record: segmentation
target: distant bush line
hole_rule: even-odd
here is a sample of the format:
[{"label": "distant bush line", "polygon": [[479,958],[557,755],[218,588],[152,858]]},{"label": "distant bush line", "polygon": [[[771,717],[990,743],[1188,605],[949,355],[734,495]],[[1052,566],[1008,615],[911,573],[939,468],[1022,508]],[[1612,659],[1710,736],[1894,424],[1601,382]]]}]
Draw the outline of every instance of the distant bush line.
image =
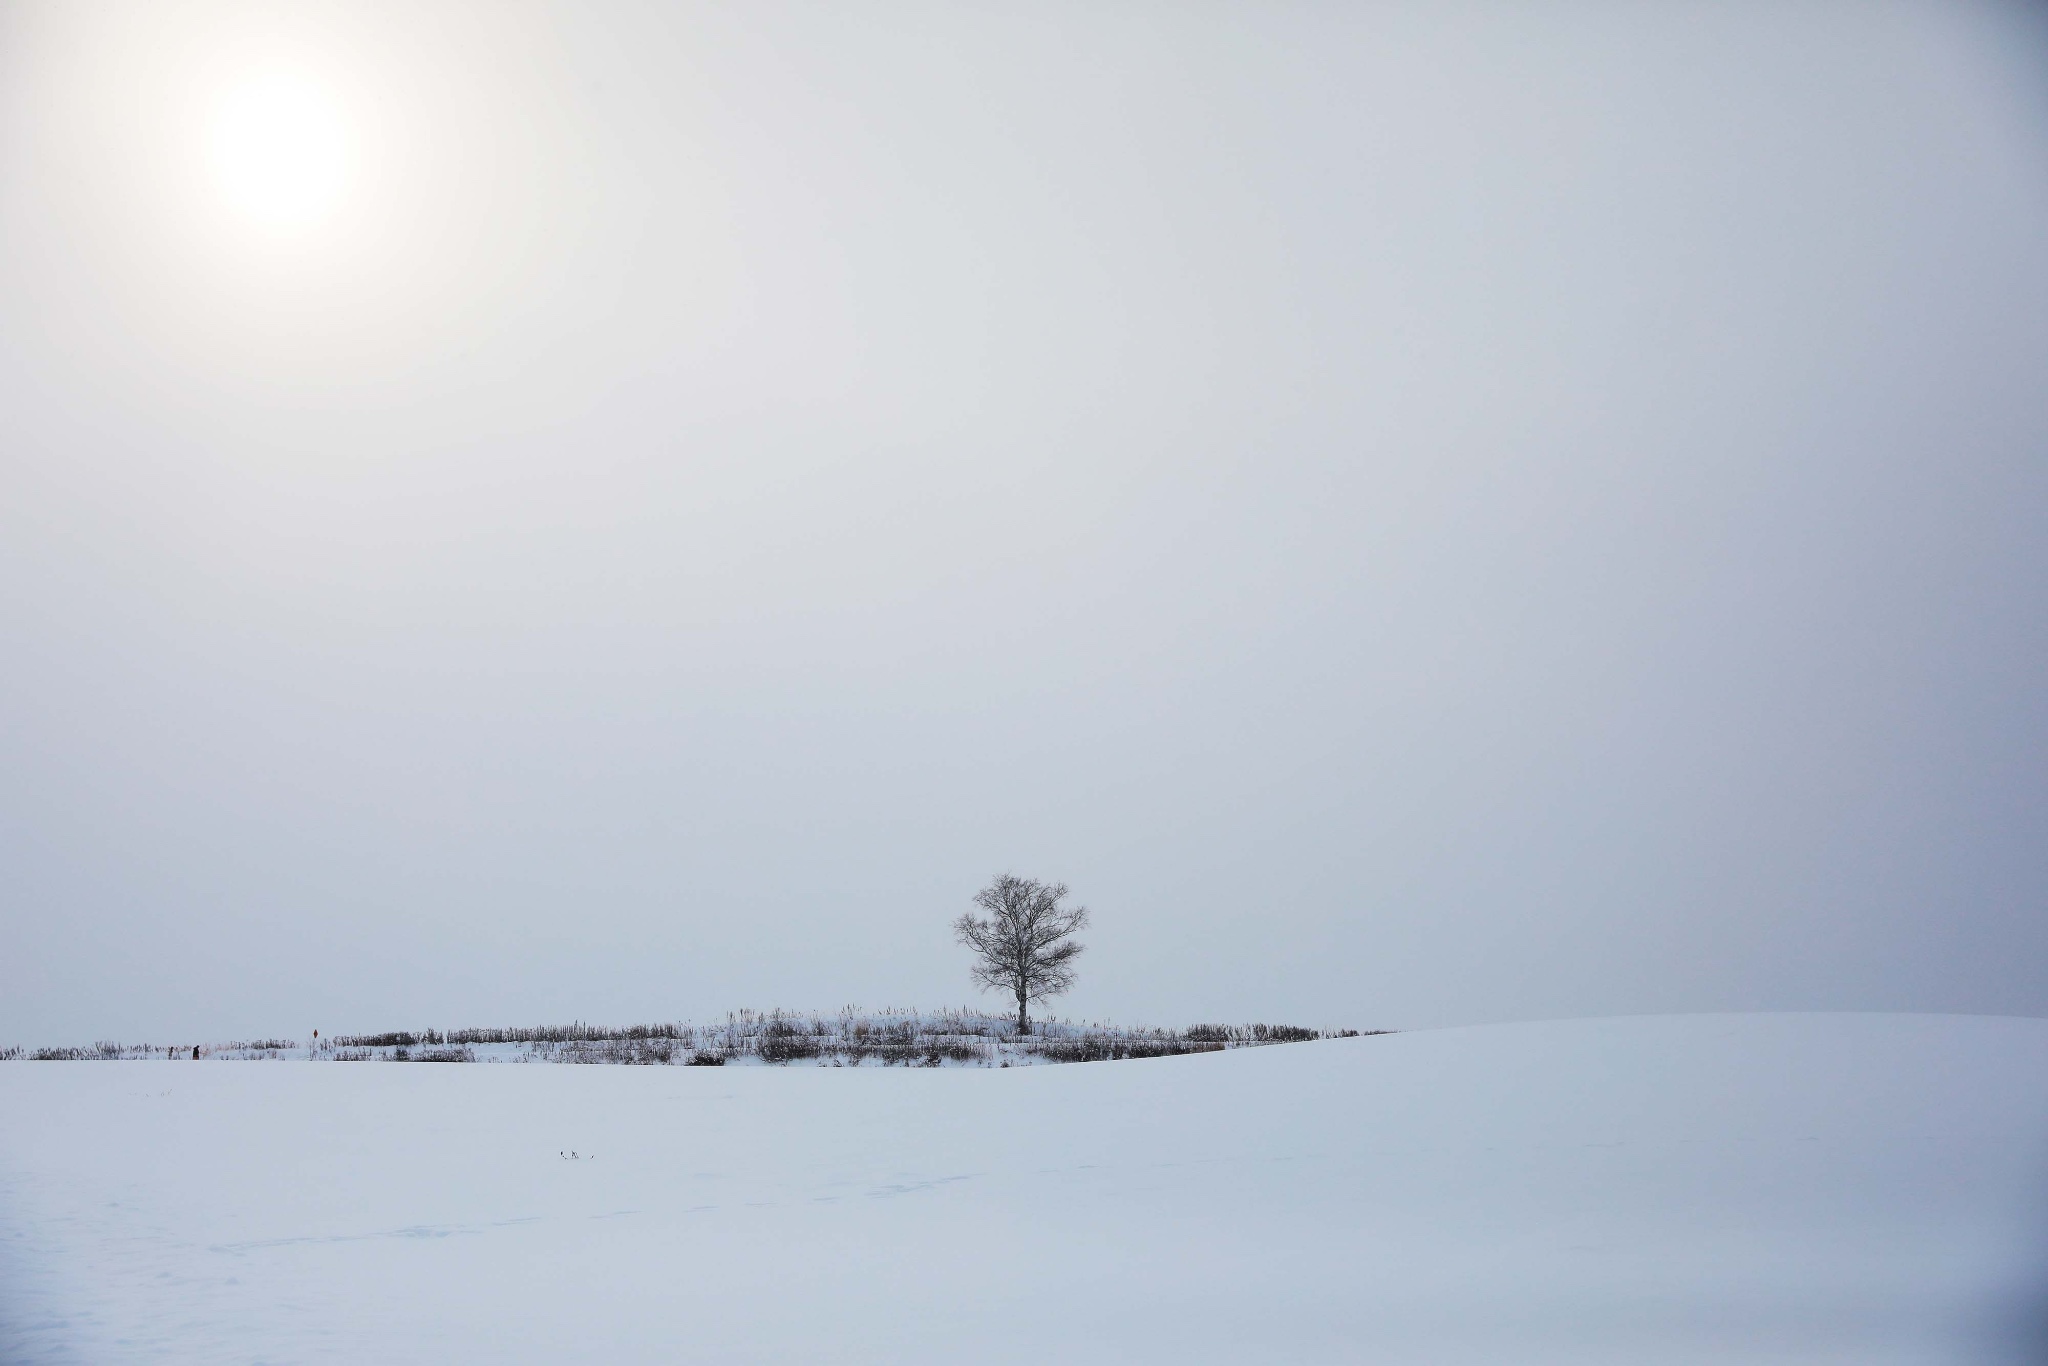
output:
[{"label": "distant bush line", "polygon": [[738,1010],[718,1024],[656,1023],[616,1027],[577,1022],[566,1025],[404,1030],[323,1038],[304,1048],[292,1040],[270,1039],[197,1046],[126,1045],[104,1041],[89,1048],[3,1049],[0,1060],[94,1060],[199,1057],[237,1059],[308,1057],[316,1060],[437,1062],[520,1061],[595,1064],[718,1066],[736,1062],[830,1066],[1020,1066],[1167,1057],[1392,1032],[1384,1030],[1321,1030],[1292,1025],[1203,1023],[1179,1030],[1053,1020],[1034,1022],[1031,1034],[1019,1035],[1014,1018],[972,1010],[864,1012],[848,1008],[832,1015]]}]

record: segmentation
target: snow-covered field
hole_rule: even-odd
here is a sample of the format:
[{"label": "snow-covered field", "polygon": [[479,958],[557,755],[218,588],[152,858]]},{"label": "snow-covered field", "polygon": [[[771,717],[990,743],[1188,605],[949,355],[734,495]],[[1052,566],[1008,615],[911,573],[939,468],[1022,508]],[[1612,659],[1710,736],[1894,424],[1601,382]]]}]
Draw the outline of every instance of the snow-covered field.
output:
[{"label": "snow-covered field", "polygon": [[8,1362],[1387,1362],[1392,1363],[2037,1362],[2048,1358],[2043,1235],[2048,1222],[2048,1021],[1967,1017],[1782,1015],[1623,1019],[1423,1032],[1111,1064],[1042,1068],[833,1069],[34,1062],[0,1063],[0,1358]]}]

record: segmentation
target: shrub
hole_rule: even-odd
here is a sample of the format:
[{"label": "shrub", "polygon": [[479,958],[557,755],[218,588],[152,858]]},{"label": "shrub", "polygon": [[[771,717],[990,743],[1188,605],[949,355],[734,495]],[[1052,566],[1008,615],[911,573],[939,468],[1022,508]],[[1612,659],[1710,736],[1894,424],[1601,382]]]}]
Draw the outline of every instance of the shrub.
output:
[{"label": "shrub", "polygon": [[473,1028],[447,1031],[446,1038],[451,1045],[498,1044],[529,1041],[525,1036],[526,1032],[501,1028]]},{"label": "shrub", "polygon": [[763,1030],[757,1044],[757,1052],[764,1062],[778,1064],[801,1059],[817,1058],[822,1053],[822,1046],[814,1035],[800,1030],[777,1018]]},{"label": "shrub", "polygon": [[1127,1058],[1144,1058],[1174,1056],[1224,1051],[1226,1047],[1225,1043],[1209,1041],[1168,1040],[1135,1040],[1126,1046],[1120,1056]]},{"label": "shrub", "polygon": [[1143,1037],[1086,1036],[1072,1039],[1050,1039],[1023,1045],[1024,1050],[1055,1063],[1086,1062],[1153,1058],[1222,1051],[1228,1046],[1221,1042],[1164,1037]]},{"label": "shrub", "polygon": [[1253,1043],[1277,1043],[1311,1041],[1320,1038],[1319,1031],[1296,1026],[1255,1024],[1250,1027]]},{"label": "shrub", "polygon": [[1073,1063],[1111,1060],[1115,1056],[1111,1041],[1099,1038],[1051,1039],[1024,1046],[1026,1051],[1056,1063]]},{"label": "shrub", "polygon": [[618,1028],[577,1022],[566,1026],[528,1026],[475,1028],[447,1031],[444,1037],[448,1044],[567,1043],[619,1040],[686,1040],[692,1037],[692,1028],[679,1022],[639,1024]]},{"label": "shrub", "polygon": [[592,1064],[667,1064],[673,1059],[674,1043],[665,1039],[605,1039],[593,1041],[576,1041],[561,1045],[552,1053],[556,1061]]},{"label": "shrub", "polygon": [[[100,1060],[119,1060],[128,1050],[118,1042],[100,1041],[88,1048],[62,1047],[37,1048],[25,1056],[32,1060],[57,1061]],[[15,1048],[0,1056],[23,1057],[23,1050]]]}]

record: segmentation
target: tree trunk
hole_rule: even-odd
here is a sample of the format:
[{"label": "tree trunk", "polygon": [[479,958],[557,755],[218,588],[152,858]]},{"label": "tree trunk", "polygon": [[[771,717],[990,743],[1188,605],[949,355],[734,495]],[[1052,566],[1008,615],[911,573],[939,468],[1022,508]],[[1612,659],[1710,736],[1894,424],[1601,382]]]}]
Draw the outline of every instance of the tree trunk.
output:
[{"label": "tree trunk", "polygon": [[1017,995],[1018,1011],[1018,1032],[1020,1036],[1028,1035],[1030,1030],[1027,1011],[1027,997],[1021,992]]}]

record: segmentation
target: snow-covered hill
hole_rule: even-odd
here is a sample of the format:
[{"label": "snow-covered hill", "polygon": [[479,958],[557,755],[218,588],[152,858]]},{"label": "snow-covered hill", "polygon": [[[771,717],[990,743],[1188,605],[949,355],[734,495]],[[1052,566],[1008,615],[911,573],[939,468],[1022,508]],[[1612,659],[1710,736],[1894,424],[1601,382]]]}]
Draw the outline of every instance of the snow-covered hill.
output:
[{"label": "snow-covered hill", "polygon": [[1387,1362],[1391,1363],[2012,1362],[2044,1360],[2048,1179],[2048,1021],[1959,1017],[1785,1015],[1624,1019],[1423,1032],[1097,1066],[1020,1069],[186,1066],[120,1062],[0,1063],[0,1358],[8,1362]]}]

